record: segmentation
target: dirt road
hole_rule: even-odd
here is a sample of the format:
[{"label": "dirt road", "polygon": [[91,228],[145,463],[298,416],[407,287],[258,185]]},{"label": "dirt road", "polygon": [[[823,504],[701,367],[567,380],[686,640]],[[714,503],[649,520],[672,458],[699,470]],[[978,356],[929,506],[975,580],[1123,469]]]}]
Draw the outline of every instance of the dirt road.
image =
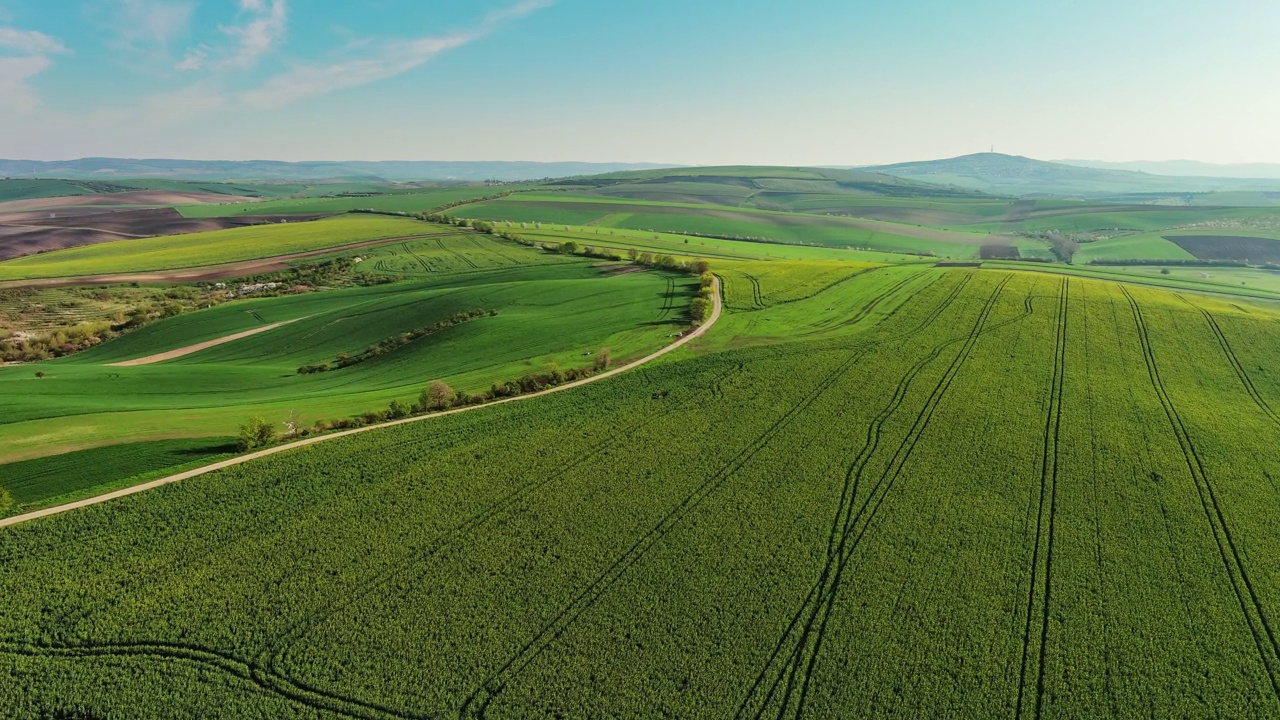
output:
[{"label": "dirt road", "polygon": [[433,414],[393,421],[311,438],[267,449],[91,498],[0,520],[0,528],[8,527],[81,508],[107,502],[249,462],[261,458],[378,429],[432,420],[465,412],[472,412],[499,405],[527,400],[571,389],[619,375],[653,361],[679,348],[706,333],[721,318],[722,308],[718,279],[713,290],[713,313],[703,325],[663,348],[645,357],[601,374],[535,393],[508,398],[481,405],[464,407]]}]

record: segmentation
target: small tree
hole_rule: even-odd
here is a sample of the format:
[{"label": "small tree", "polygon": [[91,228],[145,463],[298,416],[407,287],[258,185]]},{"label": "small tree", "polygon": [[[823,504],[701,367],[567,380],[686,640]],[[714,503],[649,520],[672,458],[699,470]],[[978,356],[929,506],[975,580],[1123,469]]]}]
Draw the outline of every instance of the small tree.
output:
[{"label": "small tree", "polygon": [[610,366],[612,361],[611,352],[608,348],[602,348],[596,353],[593,368],[596,371],[601,371],[606,369]]},{"label": "small tree", "polygon": [[632,263],[636,262],[639,256],[639,251],[635,248],[629,248],[627,251],[627,255],[629,259]]},{"label": "small tree", "polygon": [[690,306],[690,311],[691,317],[695,324],[700,324],[705,321],[709,314],[711,306],[711,302],[705,298],[697,297],[692,300]]},{"label": "small tree", "polygon": [[578,244],[570,239],[560,244],[559,249],[562,254],[576,254],[578,250]]},{"label": "small tree", "polygon": [[276,440],[276,432],[274,426],[262,417],[253,417],[245,424],[241,426],[238,439],[238,449],[242,452],[269,445]]},{"label": "small tree", "polygon": [[708,261],[701,259],[699,259],[694,261],[691,268],[695,274],[701,276],[707,274],[710,269],[710,265]]},{"label": "small tree", "polygon": [[448,384],[437,380],[431,382],[422,392],[419,399],[419,406],[424,410],[440,410],[449,406],[455,394]]},{"label": "small tree", "polygon": [[391,400],[388,411],[388,417],[391,419],[400,419],[409,416],[409,408],[398,400]]},{"label": "small tree", "polygon": [[44,371],[37,371],[34,376],[38,379],[42,379],[47,376],[46,375]]}]

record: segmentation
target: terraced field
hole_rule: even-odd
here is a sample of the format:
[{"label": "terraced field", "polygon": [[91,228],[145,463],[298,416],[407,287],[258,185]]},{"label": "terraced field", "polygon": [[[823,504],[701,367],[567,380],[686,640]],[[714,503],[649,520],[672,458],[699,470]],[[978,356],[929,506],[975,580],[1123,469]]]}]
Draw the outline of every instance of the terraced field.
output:
[{"label": "terraced field", "polygon": [[[827,287],[792,290],[796,273],[758,274],[764,306],[734,312],[698,346],[639,372],[553,396],[336,441],[0,532],[0,674],[0,704],[14,716],[391,718],[700,717],[1270,717],[1280,712],[1280,649],[1270,623],[1280,601],[1275,503],[1280,499],[1280,375],[1270,366],[1278,315],[1261,308],[1083,278],[909,267],[869,269]],[[730,278],[729,297],[740,306],[748,296]]]}]

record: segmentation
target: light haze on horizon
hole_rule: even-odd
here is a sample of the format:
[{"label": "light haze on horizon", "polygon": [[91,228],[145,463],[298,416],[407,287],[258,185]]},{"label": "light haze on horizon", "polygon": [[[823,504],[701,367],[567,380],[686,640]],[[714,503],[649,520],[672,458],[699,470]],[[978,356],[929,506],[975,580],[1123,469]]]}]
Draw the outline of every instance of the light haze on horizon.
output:
[{"label": "light haze on horizon", "polygon": [[333,0],[0,0],[0,157],[48,161],[93,156],[244,160],[489,160],[647,162],[693,165],[861,165],[947,157],[989,150],[1046,159],[1077,158],[1112,161],[1189,159],[1219,163],[1280,162],[1279,46],[1271,36],[1280,23],[1280,3],[1246,0],[1194,3],[1183,0],[1044,0],[904,0],[892,2],[737,0],[366,0],[358,4]]}]

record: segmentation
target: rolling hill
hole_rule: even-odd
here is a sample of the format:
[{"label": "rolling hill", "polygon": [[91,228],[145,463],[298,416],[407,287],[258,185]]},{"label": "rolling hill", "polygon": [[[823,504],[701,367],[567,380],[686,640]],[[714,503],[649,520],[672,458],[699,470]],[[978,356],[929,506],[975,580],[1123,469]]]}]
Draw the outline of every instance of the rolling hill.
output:
[{"label": "rolling hill", "polygon": [[1088,168],[996,153],[978,153],[949,159],[895,164],[862,168],[866,170],[922,182],[972,189],[990,193],[1023,196],[1068,196],[1101,197],[1131,193],[1194,193],[1224,191],[1280,190],[1280,180],[1164,176],[1126,170]]}]

